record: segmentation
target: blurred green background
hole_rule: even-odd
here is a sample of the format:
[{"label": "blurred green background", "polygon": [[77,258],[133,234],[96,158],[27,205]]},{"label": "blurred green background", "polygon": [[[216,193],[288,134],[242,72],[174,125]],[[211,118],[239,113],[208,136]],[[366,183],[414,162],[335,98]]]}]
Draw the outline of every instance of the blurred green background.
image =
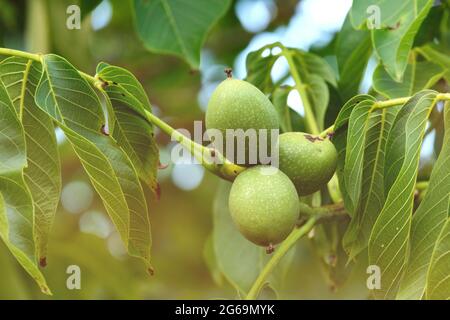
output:
[{"label": "blurred green background", "polygon": [[[212,207],[219,180],[196,165],[175,165],[169,162],[170,149],[173,145],[165,135],[159,133],[157,137],[161,150],[161,162],[169,164],[168,168],[160,171],[159,177],[162,191],[161,200],[155,201],[148,190],[153,238],[152,252],[155,276],[148,276],[140,262],[127,256],[119,238],[72,150],[59,133],[62,163],[63,187],[61,200],[49,246],[48,266],[43,271],[53,292],[53,297],[45,297],[4,246],[0,242],[0,298],[5,299],[195,299],[236,298],[236,292],[226,281],[214,265],[205,246],[212,229]],[[326,56],[327,45],[339,29],[351,4],[351,0],[242,0],[234,1],[227,13],[211,31],[203,50],[200,70],[193,70],[183,61],[175,57],[149,53],[143,46],[135,33],[130,2],[121,0],[105,0],[83,19],[81,30],[67,30],[66,25],[66,8],[75,1],[57,0],[0,0],[0,46],[42,53],[52,52],[63,56],[82,71],[94,75],[96,63],[103,61],[130,69],[142,83],[154,107],[154,112],[176,128],[192,129],[194,120],[202,120],[209,95],[217,84],[224,78],[223,69],[227,66],[233,67],[237,77],[245,77],[245,57],[248,52],[275,41],[282,41],[285,45],[315,50]],[[292,263],[286,271],[289,281],[285,281],[279,297],[292,299],[301,298],[366,298],[365,270],[356,267],[348,280],[337,291],[321,268],[321,261],[311,249],[310,243],[303,241],[298,244]],[[67,290],[66,285],[66,268],[70,265],[80,266],[82,274],[81,290]],[[262,297],[272,298],[274,293],[267,290]],[[376,63],[369,63],[367,79]],[[371,85],[366,81],[363,85],[367,88]]]}]

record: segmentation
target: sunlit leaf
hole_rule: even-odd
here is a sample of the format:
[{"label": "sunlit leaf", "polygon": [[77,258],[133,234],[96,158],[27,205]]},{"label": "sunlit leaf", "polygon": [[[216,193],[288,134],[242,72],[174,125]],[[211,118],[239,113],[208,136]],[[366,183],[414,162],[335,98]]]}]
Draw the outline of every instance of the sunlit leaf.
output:
[{"label": "sunlit leaf", "polygon": [[97,69],[97,75],[103,80],[110,83],[104,88],[111,102],[115,115],[115,129],[112,134],[118,144],[127,154],[130,158],[140,177],[150,186],[154,192],[157,188],[157,182],[156,178],[159,159],[159,153],[154,136],[153,127],[151,123],[144,118],[145,116],[144,110],[152,111],[151,107],[146,94],[142,86],[134,76],[128,71],[122,68],[101,63]]},{"label": "sunlit leaf", "polygon": [[136,172],[130,160],[113,139],[101,133],[105,121],[100,102],[91,87],[80,75],[77,70],[64,59],[55,55],[44,55],[43,60],[43,74],[36,92],[36,103],[54,119],[63,130],[89,176],[94,187],[102,199],[107,210],[130,254],[142,258],[150,269],[150,252],[151,242],[150,225],[145,198]]},{"label": "sunlit leaf", "polygon": [[46,255],[49,235],[59,201],[61,185],[60,164],[53,122],[48,115],[36,106],[34,99],[35,90],[41,75],[41,65],[36,62],[28,61],[22,58],[10,57],[0,63],[0,71],[1,77],[7,87],[8,92],[16,108],[22,116],[22,121],[25,133],[28,165],[24,171],[25,180],[33,199],[35,223],[34,228],[37,254],[41,264],[45,265]]},{"label": "sunlit leaf", "polygon": [[26,157],[25,140],[25,135],[22,126],[16,113],[11,99],[2,80],[0,80],[0,129],[0,144],[2,147],[0,154],[0,236],[17,260],[36,282],[44,293],[51,294],[46,282],[37,265],[33,232],[34,222],[34,216],[32,199],[23,177],[23,170],[27,163]]}]

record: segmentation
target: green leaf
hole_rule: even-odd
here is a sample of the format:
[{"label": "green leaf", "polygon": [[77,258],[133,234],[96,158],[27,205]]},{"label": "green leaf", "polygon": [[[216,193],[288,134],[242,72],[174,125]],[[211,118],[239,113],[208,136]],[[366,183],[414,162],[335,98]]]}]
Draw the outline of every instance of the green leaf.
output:
[{"label": "green leaf", "polygon": [[434,44],[430,44],[414,49],[418,52],[428,60],[428,61],[436,63],[446,70],[444,77],[448,84],[450,81],[450,58],[448,54],[448,48],[447,51],[444,47]]},{"label": "green leaf", "polygon": [[[362,176],[359,195],[354,212],[352,212],[352,218],[344,238],[344,247],[352,259],[366,248],[371,231],[380,211],[383,207],[385,199],[384,186],[384,164],[386,140],[396,114],[399,108],[388,108],[390,109],[376,110],[371,112],[367,120],[367,126],[365,136],[364,146],[361,157],[363,157],[361,174]],[[350,144],[348,149],[353,147]]]},{"label": "green leaf", "polygon": [[[410,251],[408,265],[402,280],[398,296],[399,299],[422,299],[427,287],[433,287],[433,284],[427,282],[427,273],[432,274],[433,281],[438,280],[439,274],[431,271],[432,256],[439,257],[441,254],[437,252],[444,249],[439,244],[444,239],[438,240],[439,234],[448,220],[450,213],[449,203],[450,169],[450,110],[447,105],[445,109],[445,135],[442,149],[433,169],[429,182],[429,186],[424,198],[413,216],[411,230]],[[442,279],[449,274],[449,266],[447,257],[447,267],[446,272],[442,273],[440,277]],[[450,286],[447,285],[447,296],[442,298],[447,299]],[[441,231],[442,236],[445,236],[445,232]],[[431,297],[435,297],[433,293]]]},{"label": "green leaf", "polygon": [[[247,294],[265,264],[271,256],[265,253],[265,249],[254,244],[249,241],[242,236],[233,222],[228,207],[228,197],[231,185],[229,182],[223,182],[220,186],[214,202],[213,215],[214,226],[213,233],[213,244],[218,266],[226,278],[240,294]],[[287,254],[272,273],[268,281],[271,288],[275,290],[282,288],[285,275],[295,252],[295,248],[292,248]]]},{"label": "green leaf", "polygon": [[294,112],[287,104],[287,100],[288,96],[292,89],[292,87],[288,86],[280,86],[275,89],[272,94],[271,100],[277,112],[278,120],[280,126],[281,132],[289,132],[293,131],[292,126],[291,113]]},{"label": "green leaf", "polygon": [[347,192],[353,204],[358,205],[363,179],[364,151],[366,136],[369,125],[370,112],[374,104],[374,101],[368,100],[364,100],[356,105],[353,109],[349,118],[347,142],[344,171],[344,178]]},{"label": "green leaf", "polygon": [[306,79],[307,86],[306,89],[309,98],[312,103],[314,115],[319,125],[319,130],[324,130],[324,126],[325,116],[329,102],[330,96],[327,84],[326,83],[323,78],[315,74],[310,74]]},{"label": "green leaf", "polygon": [[[246,66],[247,74],[246,81],[251,83],[257,87],[263,92],[272,92],[274,88],[274,84],[272,80],[271,73],[273,67],[276,61],[280,58],[281,54],[280,43],[276,41],[275,43],[264,46],[257,50],[249,53],[246,59]],[[273,48],[280,48],[279,52],[274,52]]]},{"label": "green leaf", "polygon": [[209,31],[219,18],[225,14],[230,4],[231,0],[199,0],[193,1],[159,0],[152,1],[140,0],[134,0],[133,4],[135,16],[135,23],[138,34],[147,49],[156,52],[174,54],[186,60],[192,68],[198,68],[200,61],[200,51],[203,44]]},{"label": "green leaf", "polygon": [[53,123],[49,116],[34,103],[34,95],[41,73],[41,64],[21,58],[10,57],[0,63],[0,76],[7,87],[9,95],[14,103],[16,109],[22,116],[22,121],[25,133],[27,158],[28,165],[24,170],[25,181],[33,199],[34,211],[34,227],[37,255],[41,264],[45,265],[49,235],[59,201],[61,187],[60,162]]},{"label": "green leaf", "polygon": [[380,16],[380,28],[376,28],[371,29],[373,46],[390,76],[397,81],[401,81],[406,68],[410,50],[413,44],[414,38],[433,3],[433,0],[409,0],[399,1],[367,0],[354,1],[350,13],[350,17],[354,27],[361,28],[365,23],[368,18],[372,16],[372,12],[368,13],[368,8],[378,8]]},{"label": "green leaf", "polygon": [[[387,195],[386,201],[374,225],[369,241],[369,258],[370,264],[379,266],[381,270],[381,289],[373,290],[375,298],[390,298],[395,297],[401,277],[405,267],[408,247],[413,206],[415,183],[417,178],[420,150],[426,127],[427,120],[436,100],[436,93],[432,91],[423,91],[411,98],[401,109],[397,115],[387,141],[402,140],[404,145],[403,157],[399,158],[401,164],[400,169]],[[390,163],[393,159],[387,154],[385,163]],[[399,137],[398,132],[403,132]]]},{"label": "green leaf", "polygon": [[47,294],[51,294],[44,278],[36,264],[35,245],[33,233],[34,219],[33,205],[31,196],[23,178],[23,170],[27,163],[26,158],[25,135],[19,119],[16,113],[11,99],[2,80],[0,80],[0,130],[0,144],[1,148],[0,157],[0,236],[4,242],[20,264],[30,275],[40,287],[42,292]]},{"label": "green leaf", "polygon": [[305,85],[308,98],[312,106],[313,112],[318,124],[320,130],[324,130],[324,122],[329,100],[329,92],[327,83],[335,87],[337,86],[336,78],[333,70],[329,64],[322,58],[314,54],[296,49],[289,48],[290,53],[292,54],[294,63],[299,74],[303,85]]},{"label": "green leaf", "polygon": [[416,62],[418,61],[414,60],[408,64],[404,74],[402,82],[396,82],[385,70],[381,64],[376,69],[373,76],[373,88],[378,92],[388,98],[395,98],[407,96],[410,96],[419,91],[430,88],[444,75],[445,71],[441,66],[432,62],[426,61]]},{"label": "green leaf", "polygon": [[[323,78],[326,82],[335,87],[337,86],[337,82],[335,74],[332,68],[328,63],[328,62],[321,57],[315,54],[297,49],[289,48],[289,49],[293,54],[294,61],[301,76],[303,81],[306,81],[302,78],[308,77],[308,75],[314,74]],[[308,84],[307,80],[305,84]]]},{"label": "green leaf", "polygon": [[[426,296],[427,299],[440,300],[449,300],[450,296],[450,279],[449,275],[450,249],[450,218],[447,218],[446,222],[438,238],[433,254],[427,279]],[[450,202],[447,211],[448,213],[450,210]]]},{"label": "green leaf", "polygon": [[332,139],[338,153],[338,160],[336,173],[339,179],[339,187],[343,196],[345,206],[350,215],[352,215],[354,211],[354,205],[347,191],[344,175],[344,170],[346,159],[346,152],[348,133],[348,123],[352,110],[357,104],[362,103],[374,102],[375,100],[372,96],[366,95],[359,95],[352,98],[345,103],[338,115],[335,121],[334,128],[334,134]]},{"label": "green leaf", "polygon": [[157,188],[157,172],[159,161],[159,151],[154,137],[154,133],[152,124],[144,118],[145,114],[144,110],[152,111],[148,98],[142,86],[134,76],[128,71],[122,68],[101,63],[97,69],[97,75],[104,81],[110,83],[104,88],[110,100],[115,114],[115,126],[112,134],[117,143],[127,154],[130,158],[139,175],[150,187],[154,192]]},{"label": "green leaf", "polygon": [[79,158],[93,185],[103,201],[104,205],[117,229],[128,250],[129,254],[143,259],[147,267],[151,270],[150,259],[151,238],[150,225],[145,198],[135,169],[129,159],[112,137],[101,134],[104,118],[101,104],[91,86],[80,75],[77,70],[64,59],[55,55],[46,55],[42,57],[43,73],[36,92],[36,103],[55,120],[64,132]]},{"label": "green leaf", "polygon": [[370,32],[366,30],[356,30],[352,27],[349,14],[347,16],[342,28],[337,37],[335,52],[337,59],[339,71],[339,79],[338,84],[340,96],[345,101],[358,93],[361,81],[369,59],[372,53],[372,48],[371,43]]}]

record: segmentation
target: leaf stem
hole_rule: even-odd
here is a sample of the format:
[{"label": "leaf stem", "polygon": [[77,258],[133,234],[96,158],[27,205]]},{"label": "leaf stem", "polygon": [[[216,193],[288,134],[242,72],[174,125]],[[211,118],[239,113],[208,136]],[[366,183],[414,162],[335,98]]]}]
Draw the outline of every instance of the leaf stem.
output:
[{"label": "leaf stem", "polygon": [[319,134],[320,131],[316,120],[310,103],[308,97],[305,84],[303,83],[299,74],[297,70],[291,53],[288,48],[280,45],[282,49],[282,54],[286,59],[289,66],[290,71],[295,83],[295,87],[299,93],[302,101],[305,113],[305,119],[310,133],[315,134]]}]

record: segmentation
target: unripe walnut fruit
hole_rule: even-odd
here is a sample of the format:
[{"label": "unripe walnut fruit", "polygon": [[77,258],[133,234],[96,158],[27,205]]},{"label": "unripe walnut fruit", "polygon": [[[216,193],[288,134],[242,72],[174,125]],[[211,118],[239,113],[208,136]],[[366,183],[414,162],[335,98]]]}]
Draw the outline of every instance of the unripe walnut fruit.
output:
[{"label": "unripe walnut fruit", "polygon": [[233,220],[242,234],[249,240],[258,245],[263,246],[270,247],[284,240],[293,229],[299,216],[299,200],[295,187],[289,178],[283,173],[280,170],[266,166],[256,166],[246,170],[239,174],[233,183],[229,197],[229,209]]},{"label": "unripe walnut fruit", "polygon": [[[222,150],[225,156],[231,161],[238,164],[246,166],[257,164],[259,159],[258,152],[261,143],[266,143],[269,156],[271,148],[270,141],[270,130],[279,128],[276,111],[269,99],[257,88],[248,82],[236,79],[228,78],[221,83],[215,90],[210,98],[206,112],[205,120],[207,129],[218,129],[222,134]],[[244,133],[249,129],[255,130],[256,136],[256,144],[250,144],[248,138],[246,138],[244,150],[237,150],[237,139],[233,138],[229,143],[234,142],[234,155],[231,155],[226,149],[226,144],[227,140],[226,133],[227,128],[235,130],[242,129]],[[266,138],[260,141],[259,132],[262,128],[268,130]],[[255,158],[254,164],[249,162],[249,152],[254,152]],[[237,151],[245,152],[239,160]]]},{"label": "unripe walnut fruit", "polygon": [[311,135],[306,133],[296,132],[283,133],[279,137],[279,167],[293,182],[300,196],[308,195],[317,191],[331,179],[336,169],[337,163],[337,152],[333,144],[329,139]]}]

